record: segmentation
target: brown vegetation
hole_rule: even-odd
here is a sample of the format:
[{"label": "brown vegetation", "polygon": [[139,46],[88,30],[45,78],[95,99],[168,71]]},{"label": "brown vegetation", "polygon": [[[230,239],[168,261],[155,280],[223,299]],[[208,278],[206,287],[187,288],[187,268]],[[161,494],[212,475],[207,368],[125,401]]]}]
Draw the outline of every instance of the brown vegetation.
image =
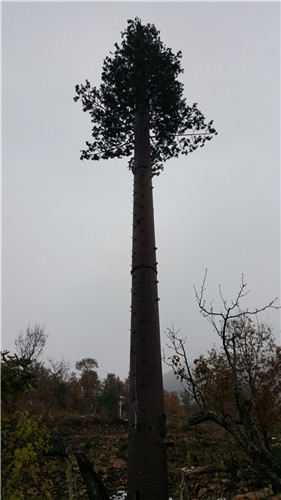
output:
[{"label": "brown vegetation", "polygon": [[[2,360],[2,499],[7,500],[36,499],[91,499],[81,469],[81,462],[89,466],[103,483],[108,496],[127,489],[127,464],[128,448],[127,437],[128,381],[123,382],[114,374],[109,374],[103,381],[98,378],[96,359],[88,358],[78,362],[79,374],[70,373],[68,362],[51,360],[48,367],[37,359],[30,359],[3,352]],[[262,499],[278,498],[278,490],[266,468],[261,472],[261,463],[254,461],[246,446],[242,446],[233,427],[247,441],[253,435],[255,445],[265,447],[278,466],[281,462],[280,379],[280,348],[274,343],[271,330],[259,323],[259,327],[242,316],[243,324],[238,320],[229,328],[239,353],[234,372],[221,353],[213,350],[206,356],[200,356],[190,372],[192,383],[181,397],[178,393],[164,392],[164,402],[167,419],[167,434],[165,440],[168,464],[169,495],[175,500]],[[175,358],[174,368],[183,377],[183,365]],[[236,401],[238,388],[241,392],[239,403],[244,405],[241,410]],[[29,328],[28,342],[32,341]],[[21,349],[25,338],[21,336]],[[244,358],[240,355],[243,347]],[[226,425],[217,425],[221,421]]]}]

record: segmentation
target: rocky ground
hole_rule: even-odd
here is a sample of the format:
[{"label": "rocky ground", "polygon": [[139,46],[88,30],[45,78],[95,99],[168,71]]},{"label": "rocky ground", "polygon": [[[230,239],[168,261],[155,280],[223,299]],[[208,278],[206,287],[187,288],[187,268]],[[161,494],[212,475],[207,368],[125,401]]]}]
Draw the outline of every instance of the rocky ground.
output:
[{"label": "rocky ground", "polygon": [[[281,500],[281,495],[274,495],[269,485],[249,466],[244,457],[240,456],[234,445],[230,453],[229,443],[223,433],[217,433],[214,437],[209,428],[184,430],[175,428],[167,437],[167,452],[169,476],[170,494],[173,500],[239,500],[243,499],[254,500],[266,500],[270,499]],[[105,423],[95,416],[81,417],[73,416],[53,424],[50,455],[48,459],[53,462],[53,472],[50,477],[53,484],[51,494],[51,500],[88,499],[86,488],[80,474],[74,452],[84,453],[91,461],[95,470],[104,483],[109,494],[113,497],[117,492],[126,490],[127,429],[124,421],[117,420],[112,423]],[[121,493],[115,499],[124,498]]]}]

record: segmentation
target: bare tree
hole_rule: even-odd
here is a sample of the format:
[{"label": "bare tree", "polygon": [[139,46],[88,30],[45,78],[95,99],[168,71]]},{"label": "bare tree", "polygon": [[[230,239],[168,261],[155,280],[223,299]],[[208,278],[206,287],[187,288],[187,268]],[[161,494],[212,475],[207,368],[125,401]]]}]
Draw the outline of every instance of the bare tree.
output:
[{"label": "bare tree", "polygon": [[50,370],[51,376],[65,382],[68,382],[70,378],[69,370],[70,370],[70,362],[63,359],[59,361],[57,361],[52,357],[48,357],[48,362],[50,366]]},{"label": "bare tree", "polygon": [[185,345],[186,339],[181,338],[180,333],[173,328],[168,330],[167,335],[174,353],[168,360],[168,364],[173,368],[175,374],[180,377],[185,389],[197,404],[198,411],[188,419],[193,426],[211,420],[225,429],[231,434],[253,463],[254,467],[262,471],[263,476],[267,476],[276,490],[281,490],[281,464],[272,451],[269,436],[277,422],[281,423],[281,349],[274,341],[271,328],[258,319],[257,314],[270,308],[278,308],[274,305],[277,299],[260,308],[242,310],[240,306],[241,301],[249,292],[243,277],[235,299],[229,305],[219,289],[220,296],[223,306],[221,311],[215,311],[213,305],[207,306],[204,298],[206,279],[206,273],[201,289],[195,292],[201,314],[208,320],[220,339],[221,345],[208,352],[208,356],[202,355],[194,361],[194,367],[189,364]]},{"label": "bare tree", "polygon": [[30,360],[32,362],[36,362],[41,356],[47,340],[48,336],[44,330],[44,326],[39,326],[41,325],[35,322],[34,326],[29,325],[25,332],[20,332],[18,336],[15,341],[16,350],[20,356]]}]

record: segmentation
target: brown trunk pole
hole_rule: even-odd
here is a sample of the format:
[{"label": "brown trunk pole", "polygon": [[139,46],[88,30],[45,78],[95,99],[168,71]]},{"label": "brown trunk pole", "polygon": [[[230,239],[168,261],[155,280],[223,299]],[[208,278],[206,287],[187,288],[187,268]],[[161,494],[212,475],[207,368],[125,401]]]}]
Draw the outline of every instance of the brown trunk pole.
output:
[{"label": "brown trunk pole", "polygon": [[133,225],[132,266],[131,338],[130,367],[129,431],[128,460],[128,500],[168,500],[166,453],[164,438],[165,434],[165,420],[163,402],[163,390],[158,303],[157,280],[157,269],[154,225],[152,183],[149,140],[149,113],[136,113],[136,133],[134,173],[134,202]]},{"label": "brown trunk pole", "polygon": [[86,486],[89,500],[110,500],[109,496],[106,491],[102,481],[97,475],[90,461],[86,456],[81,453],[75,453],[77,461],[81,474]]}]

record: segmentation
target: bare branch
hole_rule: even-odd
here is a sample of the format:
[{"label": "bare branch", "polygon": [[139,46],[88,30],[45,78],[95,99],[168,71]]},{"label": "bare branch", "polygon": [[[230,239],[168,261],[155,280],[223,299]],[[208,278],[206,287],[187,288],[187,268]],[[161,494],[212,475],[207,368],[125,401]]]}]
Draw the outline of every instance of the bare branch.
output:
[{"label": "bare branch", "polygon": [[29,359],[33,362],[37,360],[41,356],[47,340],[48,336],[44,330],[44,326],[40,326],[37,322],[33,326],[29,325],[27,328],[25,333],[21,332],[19,334],[15,341],[15,345],[18,352],[20,356]]},{"label": "bare branch", "polygon": [[[247,285],[244,281],[244,277],[242,273],[241,283],[236,296],[235,300],[233,300],[230,306],[227,305],[227,301],[223,296],[221,288],[221,285],[219,285],[219,293],[223,306],[225,312],[221,311],[216,311],[215,312],[211,301],[209,308],[206,307],[206,301],[204,298],[204,294],[206,290],[206,285],[207,271],[206,269],[202,285],[199,293],[194,285],[194,287],[196,300],[199,306],[200,312],[204,317],[206,317],[215,328],[217,332],[218,330],[215,323],[214,317],[221,317],[224,322],[238,318],[247,315],[255,315],[266,310],[270,308],[277,309],[281,308],[278,306],[274,306],[275,302],[279,299],[277,297],[269,302],[268,304],[262,307],[253,309],[253,310],[247,308],[243,310],[240,309],[240,302],[243,298],[249,294],[251,290],[246,290]],[[234,314],[235,309],[240,311]]]},{"label": "bare branch", "polygon": [[[212,303],[207,307],[205,298],[207,270],[206,270],[200,291],[195,288],[195,295],[201,313],[212,325],[221,340],[220,348],[209,351],[207,356],[202,355],[194,362],[195,368],[191,369],[186,356],[185,339],[180,338],[179,331],[169,330],[169,336],[175,355],[170,358],[173,371],[187,384],[188,392],[198,404],[200,411],[189,417],[189,424],[196,425],[211,420],[228,431],[249,457],[254,464],[259,464],[259,469],[275,484],[275,488],[281,488],[281,474],[280,465],[275,459],[269,448],[268,434],[274,430],[276,422],[280,422],[280,412],[281,348],[274,343],[271,327],[257,321],[257,315],[270,308],[279,309],[276,305],[277,297],[261,308],[241,308],[242,299],[249,294],[243,275],[237,292],[233,301],[227,302],[223,294],[221,286],[219,286],[219,294],[222,304],[222,310],[215,310]],[[255,323],[251,316],[256,318]]]},{"label": "bare branch", "polygon": [[187,356],[185,348],[186,338],[183,339],[178,336],[180,329],[175,331],[173,324],[172,329],[168,328],[166,334],[170,341],[172,345],[166,344],[169,349],[173,349],[175,354],[171,357],[168,358],[168,362],[164,357],[164,362],[173,369],[174,373],[176,377],[181,379],[181,383],[184,390],[186,392],[196,401],[199,407],[205,406],[205,402],[203,393],[200,389],[196,384],[192,372]]}]

